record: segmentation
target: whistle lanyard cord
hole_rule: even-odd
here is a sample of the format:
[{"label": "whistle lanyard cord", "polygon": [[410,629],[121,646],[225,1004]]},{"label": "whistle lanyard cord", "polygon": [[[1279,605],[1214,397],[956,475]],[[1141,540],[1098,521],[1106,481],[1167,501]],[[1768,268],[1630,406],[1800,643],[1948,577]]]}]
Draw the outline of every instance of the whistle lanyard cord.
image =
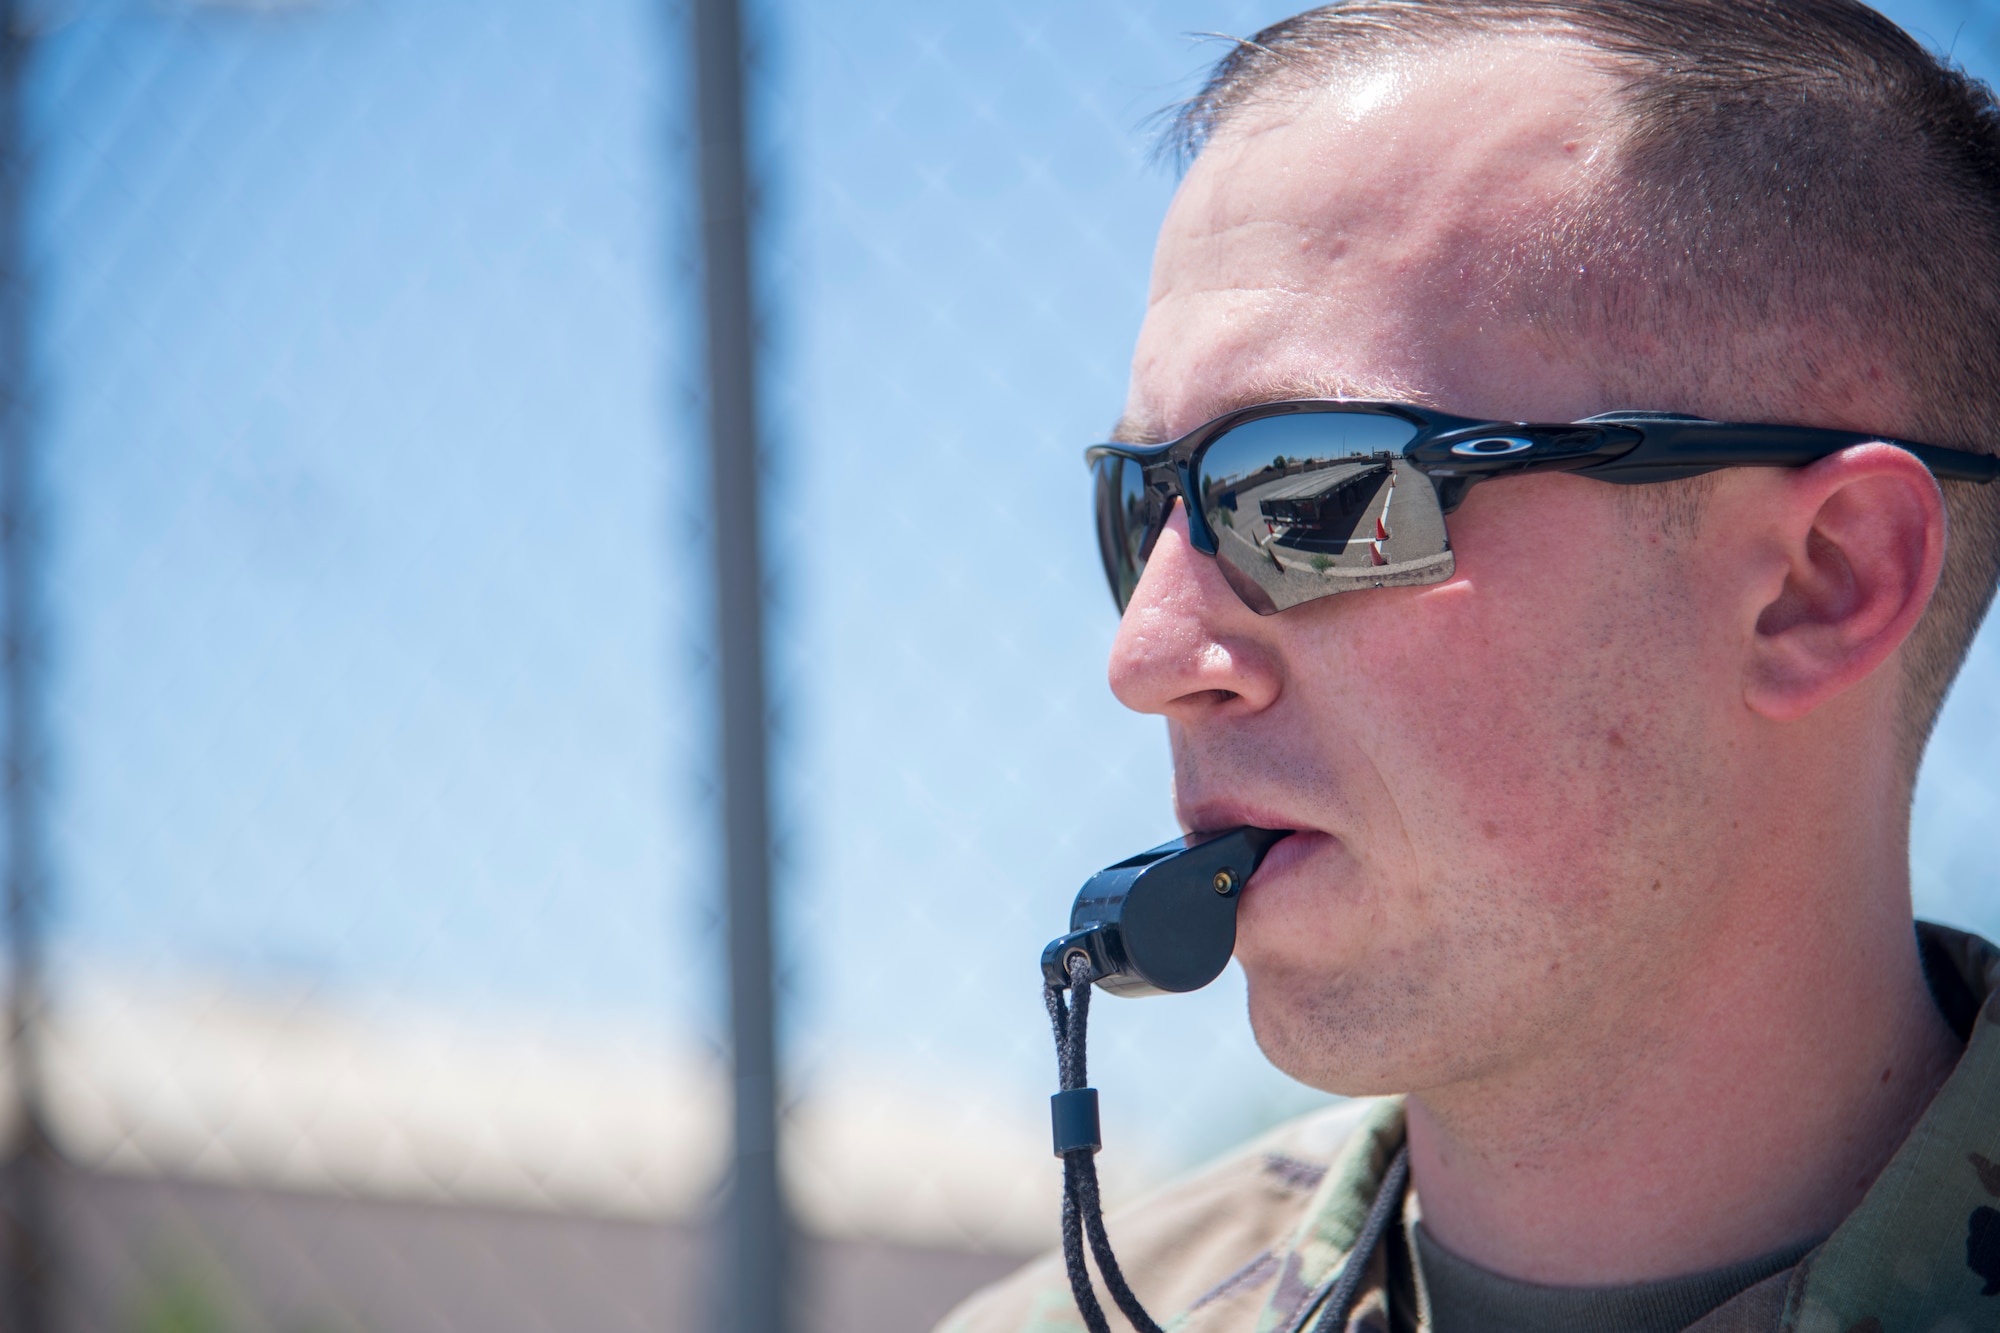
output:
[{"label": "whistle lanyard cord", "polygon": [[[1165,1333],[1145,1310],[1126,1280],[1112,1250],[1103,1221],[1100,1190],[1092,1149],[1080,1148],[1063,1154],[1064,1188],[1062,1227],[1064,1257],[1073,1296],[1090,1333],[1111,1333],[1108,1322],[1092,1285],[1084,1254],[1085,1239],[1114,1302],[1139,1333]],[[1066,999],[1063,987],[1045,985],[1045,1000],[1055,1033],[1061,1090],[1067,1092],[1087,1085],[1087,1056],[1086,1037],[1091,988],[1088,959],[1078,958],[1069,967],[1071,982]]]},{"label": "whistle lanyard cord", "polygon": [[[1073,1297],[1089,1333],[1111,1333],[1107,1317],[1095,1293],[1085,1258],[1085,1240],[1114,1301],[1139,1333],[1165,1333],[1139,1302],[1125,1278],[1113,1252],[1104,1225],[1099,1184],[1092,1147],[1065,1152],[1061,1243]],[[1340,1333],[1357,1296],[1362,1275],[1403,1195],[1408,1171],[1408,1151],[1404,1146],[1393,1159],[1355,1243],[1339,1271],[1317,1290],[1287,1327],[1288,1333],[1299,1333],[1316,1308],[1321,1312],[1312,1333]],[[1069,964],[1070,986],[1044,985],[1044,997],[1055,1035],[1060,1090],[1068,1092],[1087,1085],[1087,1027],[1091,988],[1088,960],[1080,957]]]}]

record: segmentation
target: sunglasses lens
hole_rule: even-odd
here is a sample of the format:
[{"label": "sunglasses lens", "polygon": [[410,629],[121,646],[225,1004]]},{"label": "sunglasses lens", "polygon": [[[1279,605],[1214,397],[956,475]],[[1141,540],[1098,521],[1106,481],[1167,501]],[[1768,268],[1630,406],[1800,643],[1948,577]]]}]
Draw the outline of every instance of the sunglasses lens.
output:
[{"label": "sunglasses lens", "polygon": [[1128,603],[1142,571],[1161,504],[1145,487],[1142,467],[1133,460],[1113,456],[1100,458],[1094,465],[1096,521],[1101,556],[1114,599],[1121,613]]},{"label": "sunglasses lens", "polygon": [[1455,568],[1436,494],[1428,479],[1400,456],[1419,428],[1395,416],[1363,412],[1302,412],[1255,419],[1216,438],[1201,456],[1196,483],[1225,577],[1248,605],[1264,615],[1347,590],[1442,582]]}]

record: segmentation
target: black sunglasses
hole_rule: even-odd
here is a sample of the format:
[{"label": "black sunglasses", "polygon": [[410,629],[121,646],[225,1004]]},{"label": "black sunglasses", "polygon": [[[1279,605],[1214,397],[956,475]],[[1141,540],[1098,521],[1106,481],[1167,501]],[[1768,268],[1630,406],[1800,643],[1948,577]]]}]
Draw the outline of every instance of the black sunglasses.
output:
[{"label": "black sunglasses", "polygon": [[1271,402],[1228,413],[1169,443],[1151,446],[1101,444],[1085,451],[1094,474],[1097,539],[1114,598],[1122,614],[1177,499],[1184,501],[1193,549],[1217,559],[1225,578],[1247,606],[1264,616],[1343,591],[1443,582],[1456,567],[1444,522],[1474,483],[1498,476],[1562,471],[1627,485],[1669,481],[1732,466],[1802,466],[1857,444],[1880,441],[1910,452],[1940,479],[1986,483],[2000,476],[2000,458],[1869,435],[1796,426],[1723,423],[1663,412],[1620,411],[1566,424],[1484,422],[1399,403],[1318,399]]}]

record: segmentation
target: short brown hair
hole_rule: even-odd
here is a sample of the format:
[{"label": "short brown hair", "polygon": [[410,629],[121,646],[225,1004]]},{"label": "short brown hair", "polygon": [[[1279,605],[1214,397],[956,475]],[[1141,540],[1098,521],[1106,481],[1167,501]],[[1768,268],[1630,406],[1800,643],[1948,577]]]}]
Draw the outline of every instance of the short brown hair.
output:
[{"label": "short brown hair", "polygon": [[[1168,143],[1186,162],[1245,109],[1308,94],[1331,76],[1387,52],[1487,35],[1545,31],[1571,36],[1608,59],[1624,111],[1613,206],[1591,205],[1537,239],[1544,276],[1536,289],[1558,327],[1602,341],[1638,329],[1654,363],[1671,358],[1682,393],[1689,374],[1779,375],[1810,404],[1821,336],[1884,365],[1905,405],[1895,419],[1842,424],[1990,454],[2000,413],[2000,112],[1990,88],[1925,50],[1889,20],[1854,0],[1349,0],[1298,14],[1236,45],[1174,119]],[[1912,770],[1993,596],[2000,569],[2000,487],[1943,482],[1951,532],[1941,583],[1906,653],[1902,740]],[[1784,365],[1687,370],[1720,361],[1730,329],[1750,326],[1803,330]],[[1640,284],[1576,277],[1596,271],[1644,275]],[[1676,402],[1646,401],[1617,406],[1674,409]]]}]

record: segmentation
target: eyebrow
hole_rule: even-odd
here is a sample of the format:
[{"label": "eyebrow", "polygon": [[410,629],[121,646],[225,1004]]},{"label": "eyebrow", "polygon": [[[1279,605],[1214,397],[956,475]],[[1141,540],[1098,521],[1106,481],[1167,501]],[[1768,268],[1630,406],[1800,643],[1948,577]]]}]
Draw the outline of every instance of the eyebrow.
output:
[{"label": "eyebrow", "polygon": [[[1423,406],[1436,406],[1432,396],[1395,381],[1339,377],[1320,380],[1299,380],[1272,382],[1203,401],[1202,424],[1241,409],[1276,402],[1303,399],[1347,399],[1400,402]],[[1153,445],[1169,441],[1155,414],[1128,410],[1118,420],[1106,442],[1133,445]]]},{"label": "eyebrow", "polygon": [[1132,445],[1151,445],[1161,442],[1161,433],[1156,429],[1141,423],[1141,419],[1128,411],[1120,416],[1106,438],[1107,442]]}]

